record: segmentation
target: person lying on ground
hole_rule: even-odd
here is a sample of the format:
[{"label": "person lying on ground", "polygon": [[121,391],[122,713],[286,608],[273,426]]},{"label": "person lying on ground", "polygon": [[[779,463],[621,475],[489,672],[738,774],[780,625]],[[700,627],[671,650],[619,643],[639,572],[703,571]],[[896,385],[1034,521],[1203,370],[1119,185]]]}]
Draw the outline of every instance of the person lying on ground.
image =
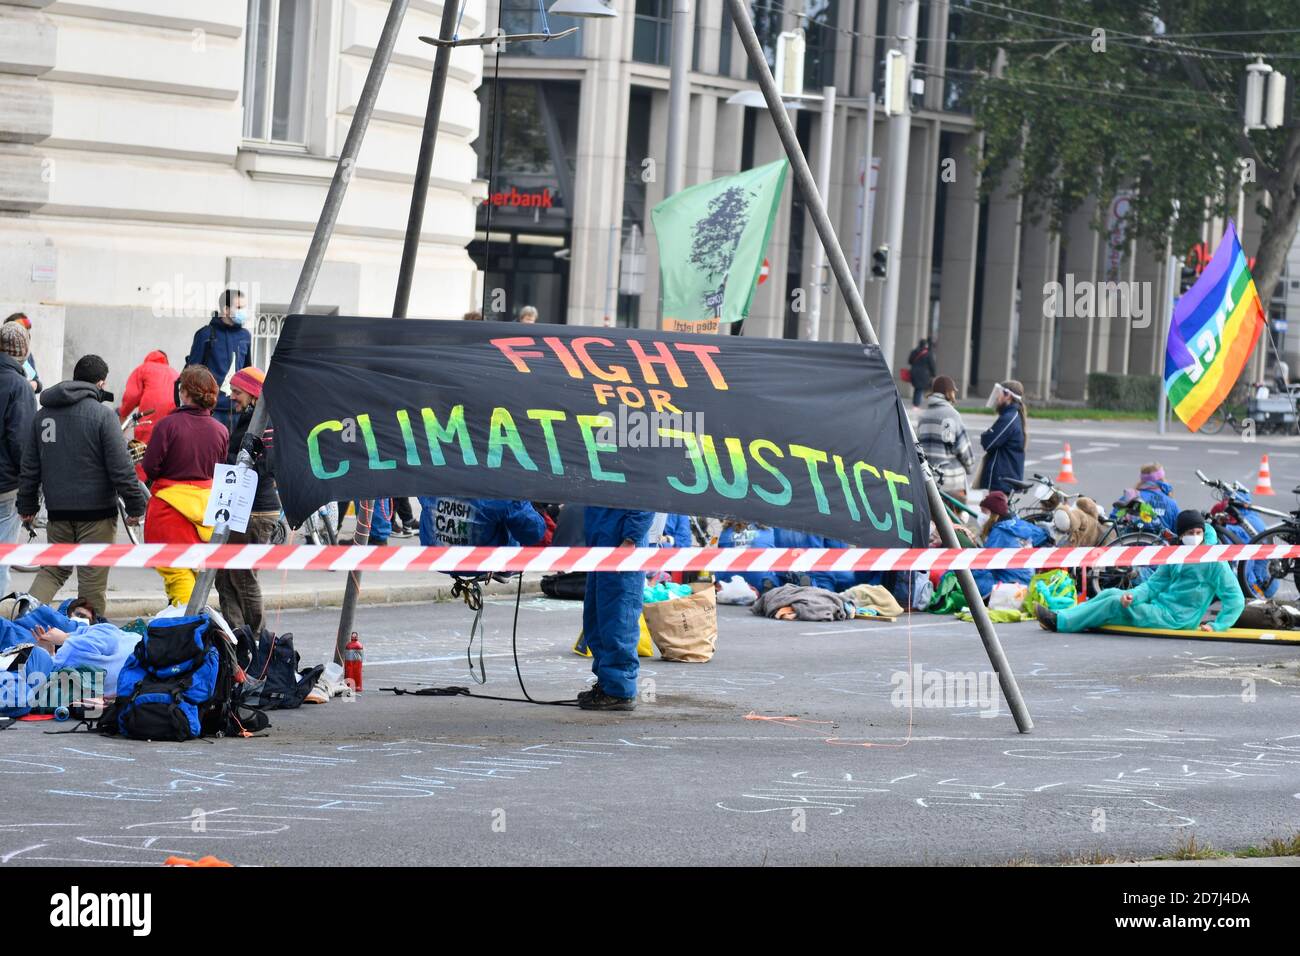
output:
[{"label": "person lying on ground", "polygon": [[[1235,624],[1246,605],[1233,568],[1228,562],[1195,564],[1168,564],[1160,566],[1144,583],[1130,590],[1108,588],[1084,603],[1055,613],[1039,603],[1034,613],[1045,630],[1073,633],[1113,625],[1175,630],[1225,631]],[[1175,528],[1183,545],[1218,544],[1217,536],[1199,511],[1187,510],[1178,515]],[[1215,599],[1220,601],[1220,611],[1212,622],[1202,622]]]},{"label": "person lying on ground", "polygon": [[839,594],[819,587],[810,587],[786,584],[759,595],[752,607],[753,614],[781,620],[822,621],[838,621],[852,618],[855,612],[854,604]]}]

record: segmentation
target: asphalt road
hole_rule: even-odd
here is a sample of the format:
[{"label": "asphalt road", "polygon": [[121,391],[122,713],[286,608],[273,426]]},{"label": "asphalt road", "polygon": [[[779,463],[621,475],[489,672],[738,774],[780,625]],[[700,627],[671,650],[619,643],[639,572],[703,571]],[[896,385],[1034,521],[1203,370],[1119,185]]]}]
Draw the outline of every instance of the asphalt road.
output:
[{"label": "asphalt road", "polygon": [[[920,615],[911,623],[792,624],[755,618],[742,608],[721,608],[719,652],[708,665],[644,662],[641,706],[633,714],[592,714],[569,708],[458,698],[395,697],[380,686],[469,684],[464,654],[470,615],[460,604],[362,609],[359,620],[369,652],[360,699],[275,714],[266,738],[163,745],[47,732],[63,725],[22,723],[0,734],[0,799],[11,811],[0,825],[0,864],[156,865],[169,855],[206,855],[250,865],[984,863],[1055,862],[1083,855],[1147,856],[1167,853],[1190,834],[1217,847],[1238,848],[1300,829],[1300,651],[1292,647],[1047,634],[1030,624],[1002,627],[1003,640],[1037,726],[1029,736],[1015,732],[971,625]],[[531,693],[540,700],[570,697],[588,680],[588,663],[568,650],[580,624],[580,604],[525,598],[519,625],[520,661]],[[488,693],[517,697],[509,644],[512,602],[494,598],[486,610]],[[305,660],[319,660],[330,649],[334,615],[314,612],[283,612],[277,629],[295,632]],[[970,674],[945,692],[926,675],[938,671]],[[903,687],[921,691],[909,708]]]}]

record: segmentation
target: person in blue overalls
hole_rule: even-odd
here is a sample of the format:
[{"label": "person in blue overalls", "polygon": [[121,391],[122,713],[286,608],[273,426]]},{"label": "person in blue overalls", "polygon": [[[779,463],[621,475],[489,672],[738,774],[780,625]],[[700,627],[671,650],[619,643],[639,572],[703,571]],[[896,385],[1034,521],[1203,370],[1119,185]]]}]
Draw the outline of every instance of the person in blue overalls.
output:
[{"label": "person in blue overalls", "polygon": [[546,524],[530,501],[419,496],[422,509],[419,525],[419,539],[423,546],[468,546],[477,547],[538,545],[546,533]]},{"label": "person in blue overalls", "polygon": [[[645,574],[639,571],[627,572],[592,572],[588,574],[583,609],[583,631],[586,644],[593,656],[592,670],[596,677],[595,687],[578,694],[579,707],[589,710],[631,711],[635,709],[639,664],[637,649],[640,634],[639,621],[643,605]],[[596,547],[647,546],[649,532],[655,512],[593,507],[586,507],[584,519],[586,545]]]}]

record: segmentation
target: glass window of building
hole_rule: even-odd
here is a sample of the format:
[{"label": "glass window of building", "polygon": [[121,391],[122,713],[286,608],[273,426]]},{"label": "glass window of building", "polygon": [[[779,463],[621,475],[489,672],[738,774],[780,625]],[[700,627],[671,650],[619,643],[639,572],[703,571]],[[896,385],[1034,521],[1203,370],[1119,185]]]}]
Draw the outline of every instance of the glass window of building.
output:
[{"label": "glass window of building", "polygon": [[729,6],[724,3],[722,11],[718,75],[725,76],[731,76],[732,40],[735,29]]},{"label": "glass window of building", "polygon": [[805,8],[807,17],[803,22],[806,42],[804,68],[804,85],[806,90],[817,90],[834,83],[835,52],[838,33],[835,29],[839,13],[837,0],[807,0]]},{"label": "glass window of building", "polygon": [[970,113],[971,72],[976,66],[977,44],[953,42],[969,35],[969,28],[972,18],[970,11],[971,0],[954,0],[949,9],[948,30],[943,99],[943,108],[949,111]]},{"label": "glass window of building", "polygon": [[485,310],[504,312],[495,318],[517,317],[526,304],[538,309],[540,322],[565,322],[567,309],[568,265],[571,246],[571,216],[580,98],[579,84],[569,81],[503,80],[496,84],[488,78],[478,92],[482,112],[479,135],[475,142],[479,177],[490,181],[489,195],[478,207],[476,237],[469,247],[470,257],[485,274],[485,289],[503,291],[504,297],[486,297]]},{"label": "glass window of building", "polygon": [[633,37],[633,59],[640,62],[667,65],[670,57],[672,9],[671,0],[636,0],[636,10]]},{"label": "glass window of building", "polygon": [[[545,25],[553,35],[579,25],[579,21],[570,17],[546,15],[544,24],[543,17],[536,0],[501,0],[501,29],[507,34],[542,33]],[[582,55],[582,30],[563,39],[541,42],[506,43],[502,52],[508,56],[555,57],[578,57]],[[495,28],[488,24],[484,32],[495,33]]]},{"label": "glass window of building", "polygon": [[[751,6],[752,22],[770,68],[775,68],[777,39],[784,28],[783,18],[784,0],[757,0]],[[747,63],[747,78],[753,81],[757,79],[752,66]]]},{"label": "glass window of building", "polygon": [[310,0],[253,0],[249,3],[245,71],[244,136],[247,140],[303,145],[306,138],[313,9]]}]

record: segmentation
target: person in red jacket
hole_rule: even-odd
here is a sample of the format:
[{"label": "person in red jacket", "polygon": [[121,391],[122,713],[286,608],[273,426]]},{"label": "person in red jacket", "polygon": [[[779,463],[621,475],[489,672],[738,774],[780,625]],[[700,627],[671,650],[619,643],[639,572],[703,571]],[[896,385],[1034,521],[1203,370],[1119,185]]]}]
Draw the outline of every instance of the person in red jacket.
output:
[{"label": "person in red jacket", "polygon": [[119,410],[120,421],[125,422],[128,416],[137,408],[149,414],[134,428],[134,437],[147,444],[155,425],[175,408],[174,397],[174,384],[180,373],[170,366],[167,354],[161,350],[153,350],[130,374],[127,380]]}]

